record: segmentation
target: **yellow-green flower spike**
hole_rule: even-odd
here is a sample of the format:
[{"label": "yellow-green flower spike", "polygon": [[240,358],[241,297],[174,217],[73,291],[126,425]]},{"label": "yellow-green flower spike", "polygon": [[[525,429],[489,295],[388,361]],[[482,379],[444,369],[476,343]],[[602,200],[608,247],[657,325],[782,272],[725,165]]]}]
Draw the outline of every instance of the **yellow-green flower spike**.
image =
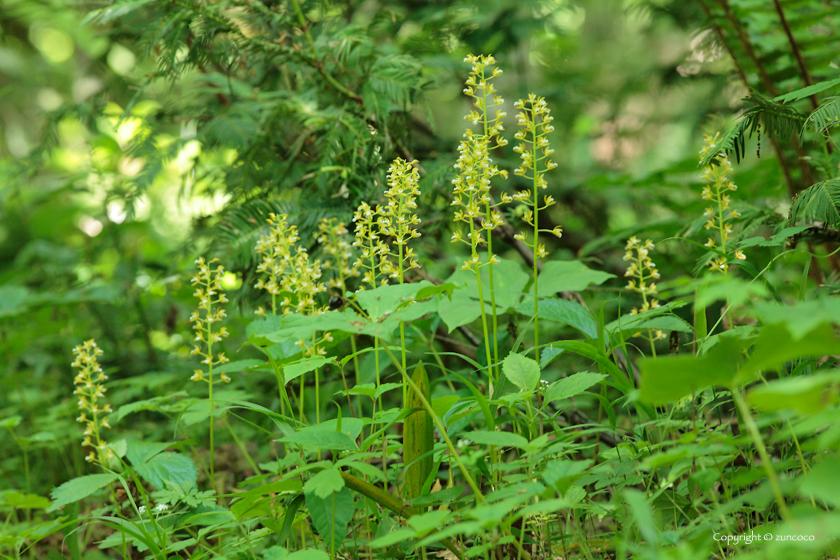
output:
[{"label": "yellow-green flower spike", "polygon": [[[504,99],[498,95],[492,80],[504,72],[499,68],[492,68],[497,63],[492,55],[481,55],[477,56],[470,54],[463,61],[472,65],[463,93],[473,98],[473,105],[477,108],[465,116],[465,120],[469,121],[474,125],[482,125],[483,130],[479,133],[486,138],[488,146],[497,147],[508,145],[508,141],[499,134],[504,130],[502,119],[507,115],[503,110],[497,108],[504,104]],[[489,115],[489,110],[496,108],[492,118]]]},{"label": "yellow-green flower spike", "polygon": [[337,218],[323,218],[319,224],[319,229],[316,240],[322,245],[322,252],[332,260],[322,262],[322,269],[332,269],[332,277],[328,282],[328,287],[336,289],[342,296],[346,288],[346,283],[349,278],[359,276],[359,270],[358,261],[353,262],[353,254],[352,243],[348,241],[349,231],[344,222],[340,222]]},{"label": "yellow-green flower spike", "polygon": [[[380,236],[391,237],[393,243],[397,248],[396,252],[390,251],[381,258],[380,270],[402,283],[404,273],[408,270],[420,268],[415,251],[408,244],[408,240],[421,236],[416,227],[421,221],[416,213],[417,201],[420,191],[418,186],[419,174],[414,165],[419,162],[415,161],[408,162],[398,157],[388,169],[388,190],[384,193],[387,200],[386,206],[378,208],[378,216],[376,220]],[[397,259],[396,266],[391,262],[390,258]]]},{"label": "yellow-green flower spike", "polygon": [[[268,234],[261,236],[256,245],[256,253],[263,257],[257,268],[257,273],[263,275],[255,284],[255,288],[264,289],[272,295],[272,313],[276,313],[276,297],[282,292],[280,280],[285,272],[293,265],[292,261],[293,249],[299,238],[296,226],[287,224],[287,214],[280,215],[272,213],[267,220],[270,225]],[[255,314],[264,315],[265,311],[260,307]]]},{"label": "yellow-green flower spike", "polygon": [[[204,381],[210,384],[214,381],[212,367],[230,362],[224,353],[214,353],[214,344],[219,343],[230,335],[225,327],[214,328],[216,324],[220,324],[226,316],[225,310],[220,305],[229,301],[223,291],[222,280],[224,273],[224,268],[220,265],[211,271],[210,266],[219,260],[215,258],[206,264],[204,257],[200,257],[195,262],[198,268],[198,274],[191,279],[191,285],[198,286],[193,296],[199,299],[198,308],[190,317],[195,335],[194,340],[195,344],[191,354],[203,357],[201,363],[207,366],[207,379],[203,369],[195,369],[191,381]],[[222,372],[220,379],[224,382],[230,382],[230,378]]]},{"label": "yellow-green flower spike", "polygon": [[[706,219],[705,229],[718,232],[718,242],[713,237],[709,237],[704,245],[709,248],[718,250],[725,255],[710,259],[709,265],[710,269],[726,273],[729,268],[727,242],[731,240],[733,235],[732,220],[739,218],[741,213],[731,207],[732,201],[729,192],[737,191],[737,187],[730,177],[733,170],[730,160],[724,152],[720,152],[715,158],[714,164],[710,164],[704,168],[701,179],[710,183],[704,186],[701,194],[701,198],[712,203],[703,211]],[[720,141],[718,133],[713,137],[704,134],[704,145],[700,152],[701,161]],[[745,260],[746,256],[740,249],[730,256],[738,260]]]},{"label": "yellow-green flower spike", "polygon": [[[630,314],[636,314],[660,307],[659,301],[655,297],[657,293],[656,283],[653,281],[660,279],[660,275],[650,255],[655,248],[654,244],[649,238],[642,243],[637,237],[633,236],[627,242],[623,259],[630,262],[624,276],[630,278],[626,287],[629,290],[637,292],[642,295],[643,305],[639,308],[633,308]],[[653,341],[665,338],[665,333],[660,330],[650,330],[648,336],[653,349]],[[640,332],[633,336],[641,336]]]},{"label": "yellow-green flower spike", "polygon": [[112,412],[110,404],[101,402],[107,389],[102,385],[108,378],[98,363],[97,356],[102,355],[103,351],[97,346],[95,340],[91,339],[75,347],[73,351],[75,358],[71,366],[79,369],[74,379],[75,389],[73,394],[78,395],[77,406],[81,412],[76,420],[85,425],[83,447],[92,447],[85,460],[102,464],[115,456],[101,435],[101,430],[110,428],[108,420],[104,415]]},{"label": "yellow-green flower spike", "polygon": [[364,290],[367,284],[372,288],[376,288],[378,283],[383,286],[388,283],[387,276],[379,278],[384,275],[381,265],[383,258],[387,257],[389,249],[378,233],[376,223],[377,212],[369,206],[366,202],[362,202],[354,214],[353,221],[355,225],[355,239],[353,246],[361,249],[361,254],[353,265],[354,269],[363,270],[360,290]]}]

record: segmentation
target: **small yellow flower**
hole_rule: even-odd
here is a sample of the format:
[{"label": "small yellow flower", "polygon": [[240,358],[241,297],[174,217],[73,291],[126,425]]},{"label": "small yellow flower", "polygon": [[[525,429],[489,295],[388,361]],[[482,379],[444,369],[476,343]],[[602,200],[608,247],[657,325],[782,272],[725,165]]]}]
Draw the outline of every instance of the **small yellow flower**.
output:
[{"label": "small yellow flower", "polygon": [[[732,199],[727,192],[738,190],[730,178],[732,166],[725,153],[721,152],[715,158],[715,164],[706,166],[702,174],[702,180],[712,183],[703,187],[701,197],[705,200],[713,201],[713,205],[708,207],[703,211],[706,219],[705,230],[717,230],[720,242],[719,251],[727,255],[727,242],[732,239],[734,230],[731,221],[740,217],[740,213],[732,207]],[[701,159],[706,157],[719,143],[719,136],[714,137],[704,136],[704,146],[701,152]],[[726,257],[713,259],[709,264],[710,269],[722,272],[727,272],[729,268]],[[704,245],[709,248],[718,248],[711,236]],[[743,252],[739,250],[733,255],[735,259],[742,260],[746,258]]]}]

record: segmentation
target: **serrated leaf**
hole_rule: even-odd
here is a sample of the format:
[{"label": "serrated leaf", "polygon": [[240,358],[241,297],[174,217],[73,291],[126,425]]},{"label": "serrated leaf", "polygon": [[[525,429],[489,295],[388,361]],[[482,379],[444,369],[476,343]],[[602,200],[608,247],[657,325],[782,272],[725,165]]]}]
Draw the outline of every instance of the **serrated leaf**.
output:
[{"label": "serrated leaf", "polygon": [[606,378],[607,376],[603,374],[588,372],[578,372],[556,382],[550,385],[545,392],[544,402],[546,403],[569,398],[582,393],[592,386]]},{"label": "serrated leaf", "polygon": [[337,468],[329,468],[321,471],[316,474],[309,479],[304,486],[304,493],[313,493],[320,498],[324,499],[330,494],[337,492],[345,487],[345,482]]},{"label": "serrated leaf", "polygon": [[180,484],[187,482],[195,483],[197,479],[197,469],[191,458],[176,452],[163,452],[134,467],[135,472],[144,479],[158,488],[162,489],[166,488],[166,481]]},{"label": "serrated leaf", "polygon": [[[596,338],[598,325],[591,313],[579,303],[557,298],[546,298],[539,301],[538,305],[539,319],[565,323],[580,331],[590,338]],[[533,301],[522,301],[515,310],[522,315],[533,316],[534,312]]]},{"label": "serrated leaf", "polygon": [[87,497],[104,487],[113,482],[119,478],[116,474],[108,473],[83,476],[71,480],[54,489],[51,494],[53,504],[45,511],[50,512],[55,511],[69,504],[74,503]]},{"label": "serrated leaf", "polygon": [[540,368],[537,362],[520,354],[510,353],[503,361],[503,373],[508,380],[522,391],[527,390],[531,391],[535,389],[540,379]]},{"label": "serrated leaf", "polygon": [[345,487],[339,491],[332,493],[323,498],[314,493],[305,493],[305,501],[314,525],[319,535],[325,543],[328,549],[334,553],[343,543],[347,533],[347,527],[352,518],[354,510],[353,496],[349,488]]}]

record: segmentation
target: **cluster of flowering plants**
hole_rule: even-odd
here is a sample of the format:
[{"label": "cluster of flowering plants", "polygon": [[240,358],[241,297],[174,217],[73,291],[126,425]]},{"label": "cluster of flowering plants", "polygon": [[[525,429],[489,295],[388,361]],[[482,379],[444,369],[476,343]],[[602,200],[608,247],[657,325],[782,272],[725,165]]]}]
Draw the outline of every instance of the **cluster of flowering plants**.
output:
[{"label": "cluster of flowering plants", "polygon": [[[609,284],[616,275],[579,260],[552,257],[546,245],[563,234],[562,226],[543,227],[560,206],[550,192],[553,120],[546,100],[533,94],[516,102],[515,168],[505,135],[506,111],[495,81],[504,75],[491,55],[471,56],[464,92],[472,104],[447,195],[435,200],[421,192],[422,168],[419,161],[397,157],[386,170],[386,188],[354,208],[352,223],[330,215],[307,229],[290,214],[270,213],[251,239],[248,264],[235,275],[224,271],[225,254],[195,260],[192,354],[170,356],[182,380],[178,390],[112,406],[104,402],[103,352],[92,339],[74,348],[75,389],[88,459],[98,470],[67,481],[36,502],[58,516],[33,542],[79,524],[96,545],[117,557],[295,560],[414,558],[555,559],[736,557],[739,551],[713,536],[756,528],[773,535],[809,530],[827,540],[836,533],[836,494],[830,476],[838,467],[837,401],[838,299],[803,301],[788,307],[766,300],[752,282],[727,273],[731,261],[746,261],[733,202],[732,166],[724,153],[702,171],[706,229],[715,232],[706,244],[710,270],[681,282],[663,280],[652,255],[698,245],[690,228],[660,242],[624,232],[625,289]],[[440,265],[427,256],[422,215],[445,200],[454,253]],[[163,414],[167,428],[142,439],[125,418],[146,419]],[[728,325],[707,327],[707,313],[723,300]],[[769,541],[752,551],[780,559],[791,551]],[[1,493],[0,506],[24,510],[27,498]],[[86,498],[104,497],[96,510],[78,513]],[[745,517],[731,505],[739,500],[757,505]],[[427,270],[451,270],[447,278],[432,278]],[[767,425],[790,438],[765,437]],[[794,512],[805,511],[810,525],[795,520]],[[717,140],[708,138],[702,157],[709,155]],[[635,336],[648,340],[644,349],[632,344]]]}]

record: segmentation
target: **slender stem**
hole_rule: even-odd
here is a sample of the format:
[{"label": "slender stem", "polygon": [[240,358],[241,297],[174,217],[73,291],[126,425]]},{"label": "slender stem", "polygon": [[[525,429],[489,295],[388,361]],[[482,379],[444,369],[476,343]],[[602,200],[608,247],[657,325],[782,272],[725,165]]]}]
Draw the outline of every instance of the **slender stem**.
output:
[{"label": "slender stem", "polygon": [[772,459],[768,453],[758,428],[751,414],[749,407],[743,398],[740,393],[740,389],[736,388],[731,391],[733,399],[741,414],[744,422],[759,453],[773,493],[777,501],[782,518],[786,521],[790,520],[791,516],[782,493],[777,475],[772,464]]},{"label": "slender stem", "polygon": [[[476,501],[482,504],[486,504],[487,502],[475,481],[470,474],[457,451],[456,447],[451,440],[448,435],[445,427],[420,389],[408,375],[405,369],[398,367],[404,381],[415,393],[422,406],[429,414],[432,420],[435,424],[444,440],[452,458],[455,462],[474,494]],[[518,541],[514,538],[512,541],[515,547],[523,555],[526,560],[530,560],[531,556],[521,548]],[[387,344],[383,347],[396,366],[396,360]],[[503,527],[502,532],[507,536],[512,536],[509,529]]]}]

